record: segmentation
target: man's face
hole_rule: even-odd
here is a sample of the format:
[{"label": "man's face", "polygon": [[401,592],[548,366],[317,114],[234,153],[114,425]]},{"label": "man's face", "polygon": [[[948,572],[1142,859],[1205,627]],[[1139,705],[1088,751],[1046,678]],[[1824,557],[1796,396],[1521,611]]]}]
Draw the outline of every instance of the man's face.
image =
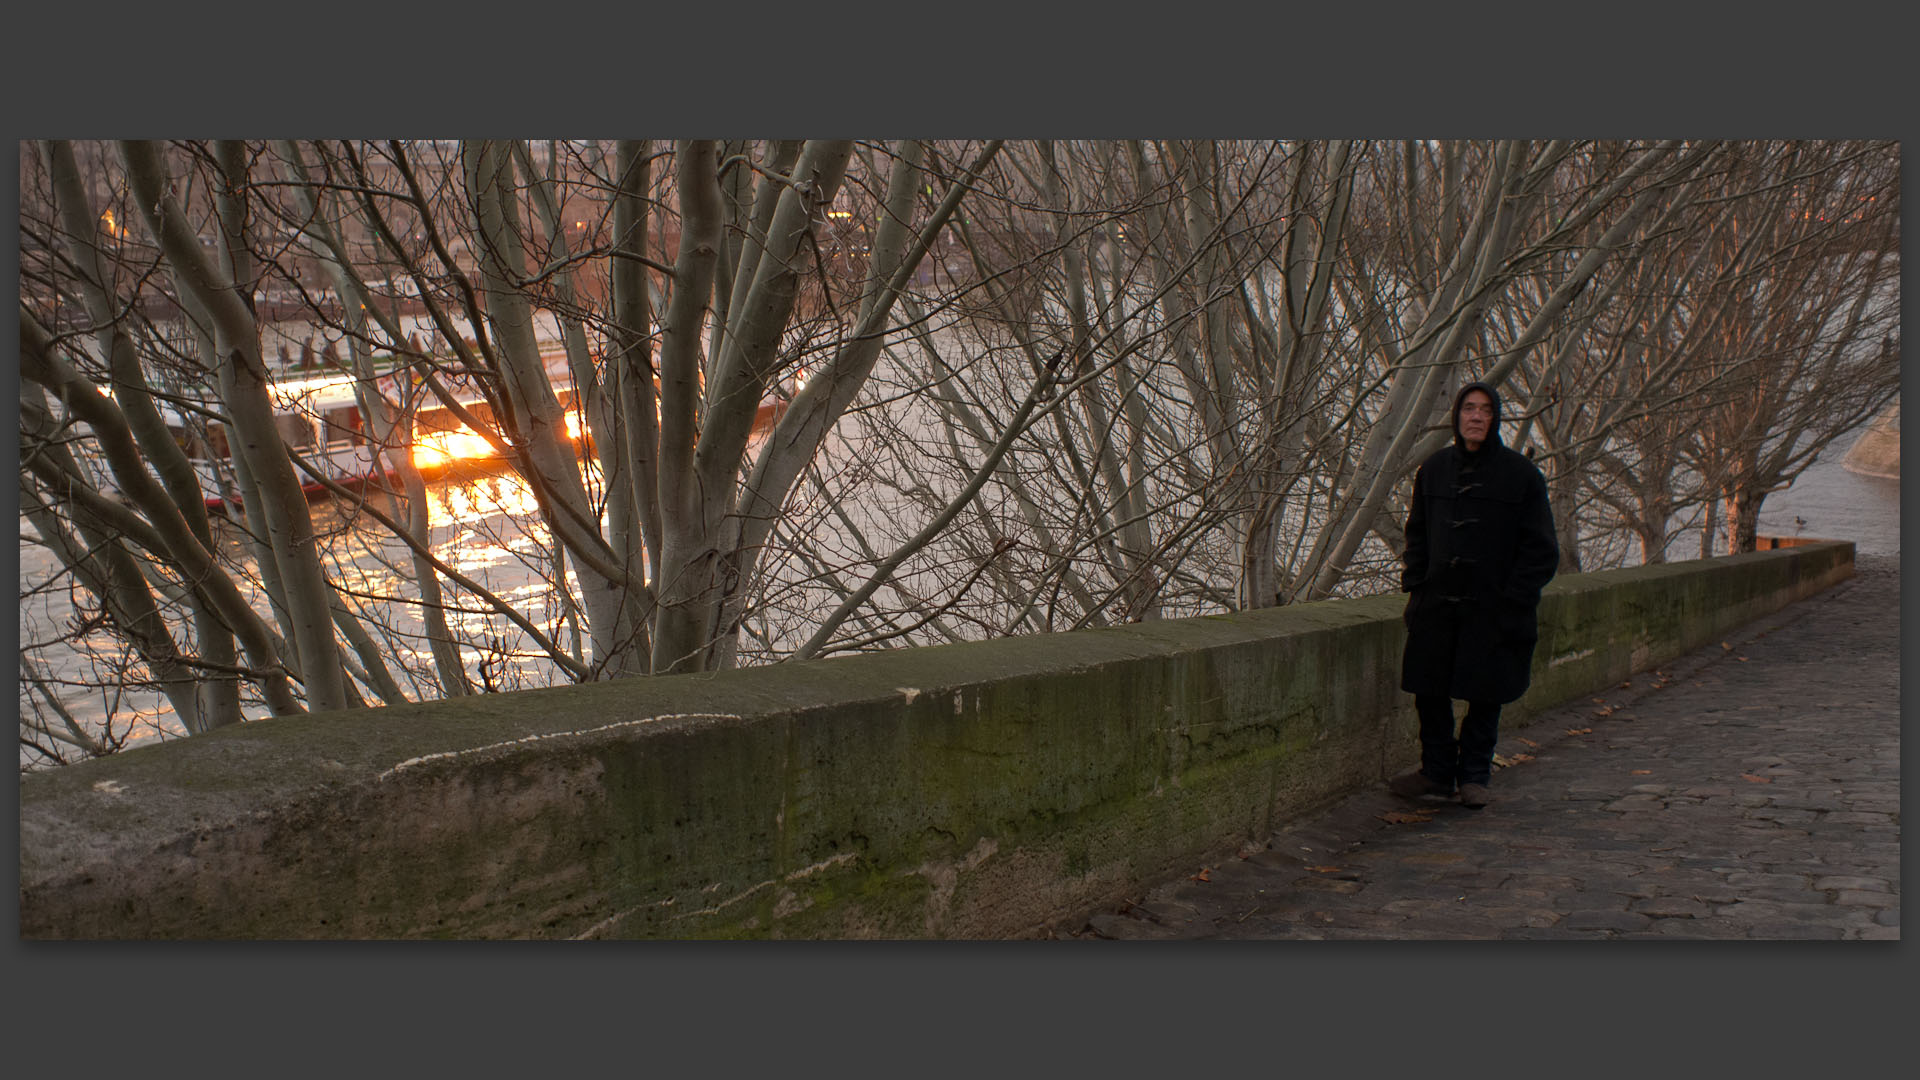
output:
[{"label": "man's face", "polygon": [[1493,419],[1492,399],[1484,392],[1476,389],[1468,393],[1461,406],[1459,423],[1461,435],[1468,449],[1477,449],[1487,439]]}]

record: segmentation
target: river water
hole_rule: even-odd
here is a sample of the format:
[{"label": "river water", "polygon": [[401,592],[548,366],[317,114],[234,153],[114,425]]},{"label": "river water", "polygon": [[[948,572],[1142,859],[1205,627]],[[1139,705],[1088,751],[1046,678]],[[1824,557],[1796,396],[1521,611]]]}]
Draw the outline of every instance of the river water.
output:
[{"label": "river water", "polygon": [[[120,651],[105,633],[74,632],[77,611],[67,578],[56,577],[57,561],[30,537],[31,529],[23,518],[20,548],[22,654],[50,676],[61,704],[89,731],[110,730],[130,744],[183,734],[162,697],[157,691],[103,689],[120,663]],[[573,643],[572,627],[550,581],[552,561],[542,549],[544,530],[531,521],[535,508],[528,490],[509,474],[431,487],[432,548],[436,555],[521,609],[563,648]],[[1849,448],[1867,430],[1865,426],[1832,442],[1789,488],[1767,497],[1758,525],[1761,534],[1852,540],[1861,555],[1899,555],[1899,482],[1856,475],[1841,465]],[[340,583],[351,594],[391,596],[406,590],[394,568],[409,565],[405,547],[376,529],[354,527],[343,504],[317,503],[313,509],[317,527],[350,573]],[[429,662],[417,610],[412,604],[372,602],[367,612],[375,634],[389,648],[421,665]],[[498,639],[508,654],[528,648],[528,640],[503,618],[482,609],[469,596],[456,598],[450,625],[472,636]],[[469,673],[475,680],[505,690],[547,683],[552,665],[530,655],[485,666],[469,651]],[[393,673],[409,697],[419,696],[401,664]],[[1690,557],[1680,548],[1699,546],[1696,532],[1676,542],[1675,558]],[[33,706],[31,687],[24,675],[20,682],[23,714]],[[40,758],[22,747],[23,766]]]},{"label": "river water", "polygon": [[1898,555],[1900,551],[1900,486],[1898,481],[1859,475],[1844,468],[1842,463],[1848,451],[1870,427],[1863,426],[1834,440],[1787,489],[1768,496],[1762,505],[1758,530],[1763,535],[1853,540],[1858,554]]}]

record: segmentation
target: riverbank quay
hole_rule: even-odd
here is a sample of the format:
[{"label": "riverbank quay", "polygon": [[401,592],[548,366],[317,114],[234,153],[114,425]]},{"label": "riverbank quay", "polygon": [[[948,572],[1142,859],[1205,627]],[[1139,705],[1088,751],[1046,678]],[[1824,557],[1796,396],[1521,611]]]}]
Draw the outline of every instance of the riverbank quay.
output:
[{"label": "riverbank quay", "polygon": [[1766,616],[1675,661],[1503,731],[1491,806],[1477,812],[1440,799],[1406,800],[1374,787],[1276,831],[1262,848],[1184,873],[1092,918],[1076,936],[1088,938],[1274,940],[1550,939],[1899,939],[1900,900],[1900,573],[1898,556],[1860,556],[1853,579]]}]

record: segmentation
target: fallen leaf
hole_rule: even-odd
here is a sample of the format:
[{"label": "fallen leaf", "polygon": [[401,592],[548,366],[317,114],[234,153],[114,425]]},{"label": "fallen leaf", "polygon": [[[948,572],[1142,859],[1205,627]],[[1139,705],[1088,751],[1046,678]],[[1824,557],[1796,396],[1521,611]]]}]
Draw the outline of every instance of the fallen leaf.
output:
[{"label": "fallen leaf", "polygon": [[1651,775],[1652,771],[1647,769],[1637,769],[1635,770],[1631,770],[1631,775]]},{"label": "fallen leaf", "polygon": [[1740,662],[1749,662],[1749,658],[1745,656],[1741,656],[1736,659]]},{"label": "fallen leaf", "polygon": [[1492,763],[1497,767],[1503,768],[1512,765],[1511,759],[1496,753],[1492,759]]},{"label": "fallen leaf", "polygon": [[1390,824],[1421,824],[1428,823],[1431,819],[1431,813],[1419,813],[1400,811],[1393,811],[1380,815],[1380,819]]},{"label": "fallen leaf", "polygon": [[1533,760],[1535,756],[1523,753],[1518,753],[1511,756],[1510,761],[1515,764],[1521,763]]},{"label": "fallen leaf", "polygon": [[1723,641],[1720,646],[1725,650],[1731,651],[1732,646],[1728,643]]},{"label": "fallen leaf", "polygon": [[1306,868],[1312,872],[1319,873],[1332,873],[1339,872],[1342,868],[1335,866],[1314,866]]},{"label": "fallen leaf", "polygon": [[1210,881],[1210,874],[1208,868],[1202,868],[1198,874],[1190,876],[1190,880],[1206,883]]},{"label": "fallen leaf", "polygon": [[1607,704],[1603,698],[1593,698],[1592,701],[1594,704],[1601,705]]},{"label": "fallen leaf", "polygon": [[1742,774],[1742,779],[1754,783],[1772,783],[1772,777],[1766,777],[1750,774]]},{"label": "fallen leaf", "polygon": [[1589,727],[1584,728],[1570,728],[1566,729],[1566,734],[1572,736],[1591,734],[1593,730]]},{"label": "fallen leaf", "polygon": [[1596,717],[1603,718],[1608,716],[1614,711],[1613,707],[1609,706],[1594,710],[1593,715]]},{"label": "fallen leaf", "polygon": [[1529,746],[1537,748],[1539,744],[1529,739],[1522,737],[1516,737],[1518,741],[1524,743]]}]

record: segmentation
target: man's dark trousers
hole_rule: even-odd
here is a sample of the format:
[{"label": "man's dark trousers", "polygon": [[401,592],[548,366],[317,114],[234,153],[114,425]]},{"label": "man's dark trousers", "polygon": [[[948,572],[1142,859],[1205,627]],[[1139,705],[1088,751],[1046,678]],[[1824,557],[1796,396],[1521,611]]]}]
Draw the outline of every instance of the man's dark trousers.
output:
[{"label": "man's dark trousers", "polygon": [[1461,722],[1457,740],[1452,699],[1443,695],[1415,695],[1416,707],[1419,715],[1422,752],[1422,771],[1428,778],[1453,786],[1470,783],[1486,786],[1490,780],[1501,706],[1495,702],[1470,702],[1466,716]]}]

